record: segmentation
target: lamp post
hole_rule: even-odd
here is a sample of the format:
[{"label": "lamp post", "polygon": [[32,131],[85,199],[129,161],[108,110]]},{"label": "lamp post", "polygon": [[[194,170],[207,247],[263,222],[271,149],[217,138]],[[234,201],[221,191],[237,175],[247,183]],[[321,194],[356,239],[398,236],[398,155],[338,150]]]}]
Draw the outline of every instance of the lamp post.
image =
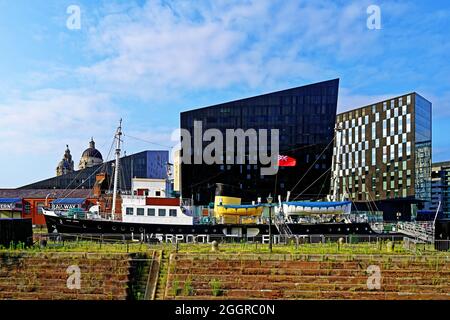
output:
[{"label": "lamp post", "polygon": [[272,213],[271,206],[273,199],[270,193],[269,196],[267,198],[267,202],[269,206],[269,252],[272,253],[272,235],[271,231],[272,221]]}]

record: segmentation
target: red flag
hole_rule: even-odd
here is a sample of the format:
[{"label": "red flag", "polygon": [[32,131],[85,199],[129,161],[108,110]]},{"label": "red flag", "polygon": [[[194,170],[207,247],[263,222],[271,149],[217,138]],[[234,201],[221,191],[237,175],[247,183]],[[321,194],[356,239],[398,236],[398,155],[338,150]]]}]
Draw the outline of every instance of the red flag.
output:
[{"label": "red flag", "polygon": [[278,166],[283,167],[291,167],[296,166],[296,159],[293,158],[288,156],[283,155],[279,155],[278,158]]}]

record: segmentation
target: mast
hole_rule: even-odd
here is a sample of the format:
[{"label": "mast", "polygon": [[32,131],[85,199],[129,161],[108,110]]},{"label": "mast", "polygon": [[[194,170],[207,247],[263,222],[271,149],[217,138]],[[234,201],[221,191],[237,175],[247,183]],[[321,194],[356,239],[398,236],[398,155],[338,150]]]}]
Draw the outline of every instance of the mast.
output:
[{"label": "mast", "polygon": [[120,119],[119,128],[118,126],[117,131],[115,136],[116,142],[115,161],[114,182],[113,192],[112,209],[111,215],[113,220],[115,219],[116,202],[117,198],[118,173],[119,172],[120,160],[121,148],[120,150],[121,137],[122,133],[121,129],[122,119]]},{"label": "mast", "polygon": [[338,181],[340,166],[340,153],[341,141],[342,127],[339,125],[337,125],[335,131],[336,151],[336,155],[335,159],[333,159],[334,164],[333,162],[332,168],[334,169],[333,172],[333,190],[332,201],[339,201],[337,200],[338,194]]}]

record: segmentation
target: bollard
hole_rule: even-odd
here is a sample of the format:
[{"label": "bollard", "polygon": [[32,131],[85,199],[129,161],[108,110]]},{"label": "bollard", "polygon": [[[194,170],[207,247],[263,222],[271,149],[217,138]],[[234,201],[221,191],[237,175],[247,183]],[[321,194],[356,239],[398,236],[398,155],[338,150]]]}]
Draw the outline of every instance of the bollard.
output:
[{"label": "bollard", "polygon": [[393,242],[389,240],[386,245],[387,249],[387,252],[393,252],[394,248],[394,244]]},{"label": "bollard", "polygon": [[343,239],[342,237],[338,239],[338,251],[339,251],[341,247],[344,242],[344,237]]},{"label": "bollard", "polygon": [[212,250],[213,252],[217,252],[219,250],[219,246],[217,241],[215,239],[212,243]]}]

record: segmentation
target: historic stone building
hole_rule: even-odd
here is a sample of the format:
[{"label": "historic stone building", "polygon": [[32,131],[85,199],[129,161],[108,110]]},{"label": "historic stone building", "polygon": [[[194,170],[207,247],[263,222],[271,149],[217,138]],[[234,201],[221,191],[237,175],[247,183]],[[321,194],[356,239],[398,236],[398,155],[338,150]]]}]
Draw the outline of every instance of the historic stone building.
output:
[{"label": "historic stone building", "polygon": [[103,158],[101,153],[95,147],[95,143],[92,137],[91,140],[89,144],[89,148],[86,149],[82,154],[82,156],[80,160],[78,168],[81,170],[82,169],[89,168],[103,163]]},{"label": "historic stone building", "polygon": [[59,176],[64,175],[68,173],[70,173],[74,171],[74,162],[71,155],[68,144],[67,146],[66,144],[66,149],[63,158],[59,163],[56,169],[56,175]]}]

